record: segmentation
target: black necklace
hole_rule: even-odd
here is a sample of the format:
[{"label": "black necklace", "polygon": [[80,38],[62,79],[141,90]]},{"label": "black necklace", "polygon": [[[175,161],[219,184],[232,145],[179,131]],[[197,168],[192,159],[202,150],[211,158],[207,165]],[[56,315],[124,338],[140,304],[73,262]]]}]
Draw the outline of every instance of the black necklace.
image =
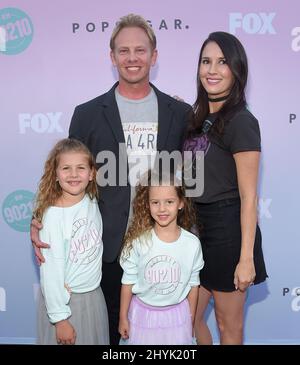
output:
[{"label": "black necklace", "polygon": [[217,98],[215,98],[211,99],[213,98],[208,98],[208,101],[212,102],[216,102],[225,101],[228,97],[228,95],[224,96]]}]

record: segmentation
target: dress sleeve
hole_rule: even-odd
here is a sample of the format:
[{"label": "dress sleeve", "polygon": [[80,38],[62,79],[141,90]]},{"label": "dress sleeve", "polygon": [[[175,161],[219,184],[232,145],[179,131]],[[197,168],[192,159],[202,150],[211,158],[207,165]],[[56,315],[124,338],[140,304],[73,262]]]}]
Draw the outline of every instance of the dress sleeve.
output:
[{"label": "dress sleeve", "polygon": [[197,238],[198,243],[197,248],[195,251],[195,252],[192,271],[189,283],[190,287],[197,286],[200,284],[200,280],[199,273],[202,268],[203,268],[204,264],[203,256],[202,251],[201,244],[199,240]]},{"label": "dress sleeve", "polygon": [[224,140],[225,143],[232,154],[240,152],[251,151],[261,151],[261,139],[259,125],[257,119],[249,112],[245,111],[245,112],[239,114],[230,121],[225,133]]},{"label": "dress sleeve", "polygon": [[45,258],[45,263],[42,264],[40,268],[40,276],[41,288],[45,301],[47,312],[51,323],[55,323],[65,319],[71,316],[71,310],[68,304],[70,299],[70,295],[64,285],[65,283],[65,246],[66,242],[64,240],[62,227],[58,217],[52,217],[43,224],[44,228],[41,232],[41,239],[45,242],[49,243],[51,247],[48,249],[42,249],[42,252]]},{"label": "dress sleeve", "polygon": [[138,282],[138,263],[139,255],[136,247],[132,247],[130,251],[129,255],[124,258],[121,257],[120,262],[120,264],[123,270],[123,275],[121,280],[122,284],[133,285]]}]

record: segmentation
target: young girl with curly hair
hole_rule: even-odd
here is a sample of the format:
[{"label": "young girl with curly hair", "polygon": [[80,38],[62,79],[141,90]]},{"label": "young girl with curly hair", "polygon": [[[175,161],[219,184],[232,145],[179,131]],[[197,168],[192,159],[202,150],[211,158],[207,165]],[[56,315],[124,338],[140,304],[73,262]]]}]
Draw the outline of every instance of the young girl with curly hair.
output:
[{"label": "young girl with curly hair", "polygon": [[201,245],[199,239],[189,231],[194,224],[194,214],[190,200],[186,198],[184,189],[174,177],[168,178],[149,172],[146,183],[138,185],[136,191],[136,196],[133,203],[133,218],[127,233],[120,259],[121,265],[124,271],[122,281],[119,331],[122,338],[121,343],[133,345],[185,345],[192,344],[192,330],[197,301],[199,281],[199,272],[203,265]]},{"label": "young girl with curly hair", "polygon": [[43,226],[40,232],[42,240],[50,244],[50,249],[43,249],[45,261],[40,268],[41,293],[39,297],[38,314],[38,334],[37,343],[45,345],[63,344],[68,345],[72,344],[105,345],[109,343],[109,336],[107,310],[105,300],[100,286],[103,248],[102,237],[102,221],[97,202],[96,168],[93,156],[84,144],[74,139],[63,139],[57,143],[51,151],[45,164],[44,173],[40,181],[34,213],[34,217],[41,222]]}]

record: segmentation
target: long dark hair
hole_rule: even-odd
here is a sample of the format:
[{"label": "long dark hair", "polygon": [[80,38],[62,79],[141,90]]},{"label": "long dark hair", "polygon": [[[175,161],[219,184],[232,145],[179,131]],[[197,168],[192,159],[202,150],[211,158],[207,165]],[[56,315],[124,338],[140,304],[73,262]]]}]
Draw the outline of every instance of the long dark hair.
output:
[{"label": "long dark hair", "polygon": [[211,129],[211,133],[222,135],[226,121],[227,121],[238,111],[246,106],[245,90],[248,74],[248,65],[246,53],[242,44],[236,37],[229,33],[218,31],[210,34],[201,47],[198,63],[197,72],[197,98],[193,106],[194,112],[189,125],[187,133],[187,137],[190,137],[201,132],[202,125],[209,112],[208,97],[207,93],[202,84],[200,79],[199,72],[202,58],[202,54],[205,47],[209,42],[215,42],[220,48],[226,60],[227,64],[233,75],[234,80],[233,85],[227,99],[218,113],[216,121]]}]

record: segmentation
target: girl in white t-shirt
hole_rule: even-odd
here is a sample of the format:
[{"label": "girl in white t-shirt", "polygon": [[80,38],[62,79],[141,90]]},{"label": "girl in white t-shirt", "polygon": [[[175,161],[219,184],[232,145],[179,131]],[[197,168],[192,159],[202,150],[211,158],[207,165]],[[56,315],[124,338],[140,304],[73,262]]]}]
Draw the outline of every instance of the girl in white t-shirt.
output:
[{"label": "girl in white t-shirt", "polygon": [[40,239],[49,244],[51,248],[43,249],[45,260],[40,269],[41,292],[39,297],[38,314],[38,328],[37,343],[45,345],[64,344],[73,344],[104,345],[109,344],[108,320],[106,304],[100,285],[102,273],[102,254],[103,250],[102,235],[102,221],[96,197],[97,193],[95,162],[92,155],[85,145],[75,139],[63,139],[56,144],[49,154],[39,186],[34,216],[43,226],[40,232]]},{"label": "girl in white t-shirt", "polygon": [[124,271],[122,279],[119,331],[122,338],[120,343],[138,345],[187,345],[192,344],[192,330],[197,300],[199,281],[199,272],[203,265],[202,252],[199,239],[193,234],[187,231],[192,227],[194,220],[194,215],[191,203],[184,195],[184,187],[178,185],[173,176],[167,178],[149,172],[146,183],[137,186],[135,198],[133,204],[133,218],[127,233],[120,259],[120,263]]}]

